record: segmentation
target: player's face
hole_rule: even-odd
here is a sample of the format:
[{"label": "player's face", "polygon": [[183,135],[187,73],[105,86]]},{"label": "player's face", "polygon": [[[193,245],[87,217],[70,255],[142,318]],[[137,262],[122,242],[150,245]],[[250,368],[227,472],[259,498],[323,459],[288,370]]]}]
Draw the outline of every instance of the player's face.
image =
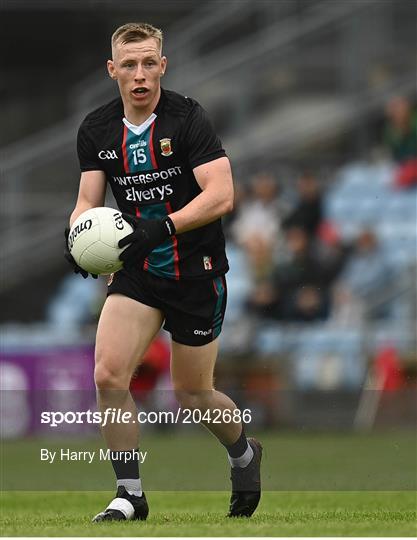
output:
[{"label": "player's face", "polygon": [[[108,70],[111,78],[117,80],[120,92],[124,105],[126,114],[145,113],[151,114],[158,102],[160,95],[160,79],[166,68],[166,58],[161,56],[158,42],[153,37],[143,41],[116,45],[113,50],[113,60],[108,60]],[[130,120],[134,123],[134,117]]]}]

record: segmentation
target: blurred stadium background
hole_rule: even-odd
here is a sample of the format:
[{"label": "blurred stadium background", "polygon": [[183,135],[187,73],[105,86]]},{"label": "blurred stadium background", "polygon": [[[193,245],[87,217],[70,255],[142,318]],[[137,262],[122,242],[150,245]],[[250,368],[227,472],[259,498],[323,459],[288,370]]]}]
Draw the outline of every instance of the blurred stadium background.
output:
[{"label": "blurred stadium background", "polygon": [[[209,112],[233,164],[237,198],[233,214],[224,219],[230,263],[228,308],[217,371],[217,386],[236,394],[239,403],[254,410],[253,424],[261,428],[368,430],[379,428],[415,428],[416,354],[416,200],[417,171],[416,60],[416,3],[412,0],[236,0],[200,2],[182,0],[118,1],[5,0],[1,1],[3,74],[0,84],[2,186],[1,289],[2,391],[20,389],[12,406],[3,408],[3,436],[14,438],[37,432],[33,416],[45,402],[34,403],[37,389],[91,389],[95,325],[105,293],[105,280],[84,280],[70,273],[62,257],[63,231],[76,199],[79,175],[75,141],[78,125],[86,113],[118,94],[105,69],[111,31],[130,20],[145,20],[164,29],[169,67],[162,86],[195,97]],[[133,384],[137,394],[167,387],[168,352],[166,336],[162,333],[147,355],[145,366]]]}]

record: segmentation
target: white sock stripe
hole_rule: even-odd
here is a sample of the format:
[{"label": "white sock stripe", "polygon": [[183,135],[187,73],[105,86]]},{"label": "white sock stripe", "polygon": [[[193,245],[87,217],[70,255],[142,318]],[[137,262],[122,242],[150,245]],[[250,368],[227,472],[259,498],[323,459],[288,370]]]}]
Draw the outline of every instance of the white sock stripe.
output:
[{"label": "white sock stripe", "polygon": [[138,479],[118,479],[117,482],[117,487],[123,486],[129,493],[137,496],[141,496],[142,494],[142,489],[141,480],[140,478]]},{"label": "white sock stripe", "polygon": [[247,448],[243,455],[237,458],[234,458],[229,455],[228,456],[229,461],[231,466],[234,467],[238,467],[242,468],[247,466],[250,462],[252,459],[253,455],[253,451],[250,445],[248,444],[247,443]]},{"label": "white sock stripe", "polygon": [[132,504],[126,499],[122,498],[115,498],[115,499],[111,501],[111,502],[106,509],[107,510],[111,509],[112,510],[117,510],[121,512],[125,515],[126,519],[129,520],[133,519],[134,513],[134,508]]}]

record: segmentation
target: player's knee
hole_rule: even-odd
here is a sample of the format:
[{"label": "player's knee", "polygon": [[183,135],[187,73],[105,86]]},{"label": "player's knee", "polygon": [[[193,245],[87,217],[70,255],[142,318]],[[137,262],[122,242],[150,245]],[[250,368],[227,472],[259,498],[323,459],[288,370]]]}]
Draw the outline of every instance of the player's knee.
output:
[{"label": "player's knee", "polygon": [[104,363],[100,362],[96,364],[94,374],[94,378],[97,389],[101,390],[108,389],[128,389],[130,381],[126,378],[126,374],[123,373],[118,370],[114,370]]},{"label": "player's knee", "polygon": [[197,409],[204,410],[210,407],[212,394],[212,391],[206,390],[193,391],[181,389],[176,389],[175,394],[176,398],[180,405],[184,409],[188,409],[193,410]]}]

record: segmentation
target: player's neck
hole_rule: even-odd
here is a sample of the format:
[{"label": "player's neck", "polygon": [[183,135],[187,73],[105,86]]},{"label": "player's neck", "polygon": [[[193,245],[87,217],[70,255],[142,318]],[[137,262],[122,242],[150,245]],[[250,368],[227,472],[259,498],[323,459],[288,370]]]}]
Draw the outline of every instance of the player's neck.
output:
[{"label": "player's neck", "polygon": [[160,89],[155,97],[149,105],[143,108],[135,107],[128,103],[124,103],[124,113],[125,117],[130,123],[134,125],[139,126],[149,118],[154,111],[159,101],[161,94]]}]

